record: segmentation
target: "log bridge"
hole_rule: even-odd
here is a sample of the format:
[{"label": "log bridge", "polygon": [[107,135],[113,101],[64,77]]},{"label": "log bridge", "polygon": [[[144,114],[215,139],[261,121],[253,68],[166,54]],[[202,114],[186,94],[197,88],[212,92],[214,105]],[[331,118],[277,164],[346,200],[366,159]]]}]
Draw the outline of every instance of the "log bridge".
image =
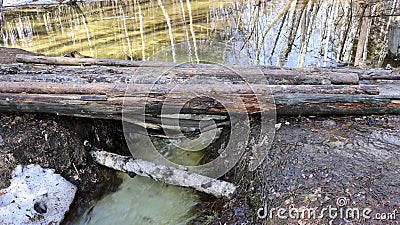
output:
[{"label": "log bridge", "polygon": [[[249,113],[258,113],[261,109],[254,98],[256,93],[260,96],[273,96],[277,116],[312,115],[357,115],[380,114],[400,114],[400,71],[384,70],[363,70],[344,68],[323,68],[287,69],[283,68],[234,66],[232,70],[218,65],[202,64],[187,64],[179,65],[171,63],[145,62],[135,62],[123,60],[83,58],[79,59],[72,58],[22,55],[17,55],[17,64],[0,65],[0,112],[28,112],[110,119],[121,119],[124,98],[130,98],[123,106],[132,109],[140,108],[146,99],[146,114],[159,114],[162,107],[170,108],[179,107],[181,113],[224,114],[228,112]],[[212,92],[230,99],[232,104],[222,105],[218,102],[206,97],[198,97],[186,102],[196,94],[201,94],[194,91],[193,85],[204,87]],[[241,84],[240,74],[264,76],[263,79],[255,80],[251,88]],[[168,92],[171,87],[171,83],[180,84],[180,88],[173,92]],[[243,109],[236,106],[241,104],[235,96],[240,96],[246,107]],[[168,93],[168,104],[162,104]],[[187,103],[182,106],[182,101]]]}]

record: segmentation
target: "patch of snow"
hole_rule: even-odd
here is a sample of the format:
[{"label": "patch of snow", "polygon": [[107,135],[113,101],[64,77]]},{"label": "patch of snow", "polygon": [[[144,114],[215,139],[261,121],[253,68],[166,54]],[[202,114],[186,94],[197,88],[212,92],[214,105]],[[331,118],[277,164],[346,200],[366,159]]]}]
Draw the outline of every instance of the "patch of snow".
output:
[{"label": "patch of snow", "polygon": [[5,225],[17,224],[22,225],[60,224],[69,208],[76,194],[76,187],[51,169],[44,169],[37,165],[30,165],[23,167],[19,165],[14,171],[10,187],[0,190],[0,224]]}]

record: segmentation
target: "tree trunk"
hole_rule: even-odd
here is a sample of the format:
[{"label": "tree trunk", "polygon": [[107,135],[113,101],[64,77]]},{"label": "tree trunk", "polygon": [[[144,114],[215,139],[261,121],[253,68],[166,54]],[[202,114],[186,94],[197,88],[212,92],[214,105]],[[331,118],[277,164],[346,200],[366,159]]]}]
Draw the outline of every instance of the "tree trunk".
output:
[{"label": "tree trunk", "polygon": [[364,53],[366,46],[367,40],[369,35],[370,17],[370,6],[366,5],[364,9],[363,10],[362,17],[363,15],[362,19],[358,41],[355,59],[354,64],[354,66],[363,67],[364,67]]},{"label": "tree trunk", "polygon": [[3,0],[0,0],[0,31],[2,28],[2,12],[3,4]]},{"label": "tree trunk", "polygon": [[[19,74],[23,73],[28,74],[51,74],[55,77],[62,75],[67,76],[63,79],[71,79],[75,74],[82,75],[89,75],[93,79],[110,75],[106,78],[108,81],[117,79],[129,81],[131,76],[134,76],[135,83],[148,83],[152,84],[154,80],[166,72],[168,66],[168,74],[163,77],[168,77],[176,79],[185,79],[197,76],[206,79],[196,79],[196,82],[211,83],[215,83],[215,80],[208,79],[211,78],[229,82],[241,80],[241,75],[248,77],[258,77],[263,74],[265,79],[270,85],[284,85],[307,84],[319,85],[320,84],[358,84],[359,80],[358,75],[354,73],[345,71],[337,72],[331,72],[330,70],[305,68],[300,70],[278,68],[239,66],[231,66],[235,71],[225,67],[209,64],[177,64],[165,62],[142,62],[122,60],[105,59],[83,58],[51,57],[42,56],[16,55],[17,62],[54,65],[85,66],[93,65],[114,66],[110,68],[102,67],[96,69],[92,67],[82,67],[78,68],[72,67],[60,67],[56,68],[41,66],[40,68],[24,65],[13,65],[9,66],[5,65],[0,68],[0,73],[9,74],[15,73]],[[120,73],[126,75],[121,77]],[[130,67],[128,68],[119,68],[121,67]]]}]

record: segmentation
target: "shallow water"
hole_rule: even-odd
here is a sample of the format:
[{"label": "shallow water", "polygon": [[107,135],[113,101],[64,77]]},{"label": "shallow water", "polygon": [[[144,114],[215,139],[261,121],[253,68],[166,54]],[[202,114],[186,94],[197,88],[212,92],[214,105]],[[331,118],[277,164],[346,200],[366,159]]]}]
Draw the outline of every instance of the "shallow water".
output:
[{"label": "shallow water", "polygon": [[151,179],[137,176],[132,178],[125,174],[119,174],[123,178],[123,182],[115,193],[105,196],[90,209],[85,214],[76,224],[84,225],[99,224],[103,224],[107,225],[112,224],[126,225],[137,224],[166,224],[186,224],[192,220],[194,215],[194,208],[199,204],[200,200],[196,192],[191,189],[170,185],[162,184]]},{"label": "shallow water", "polygon": [[[162,183],[149,178],[136,176],[132,179],[126,174],[122,173],[118,175],[124,180],[116,192],[105,196],[99,201],[94,203],[90,209],[87,209],[83,216],[73,223],[76,224],[87,225],[94,224],[98,225],[121,224],[119,225],[128,224],[187,224],[201,215],[201,206],[204,206],[204,202],[200,198],[200,194],[193,189],[175,186]],[[160,138],[152,138],[152,143],[162,155],[171,161],[181,165],[199,165],[207,151],[197,151],[196,146],[203,150],[205,144],[210,151],[214,146],[203,143],[213,143],[219,138],[220,130],[206,132],[202,134],[197,138],[192,140],[190,144],[178,140],[170,141]],[[138,145],[130,146],[132,148],[146,148],[147,144],[141,142],[147,139],[144,135],[134,134],[135,142]],[[177,147],[178,144],[188,145],[189,151],[184,151]]]},{"label": "shallow water", "polygon": [[[184,1],[146,1],[130,0],[126,1],[108,0],[99,2],[79,3],[75,5],[60,5],[26,8],[7,8],[4,12],[3,26],[0,35],[0,46],[15,47],[54,56],[62,56],[67,53],[77,50],[88,56],[95,57],[140,60],[147,60],[153,55],[166,47],[170,47],[174,44],[189,43],[186,47],[185,61],[197,62],[201,47],[196,45],[195,41],[212,44],[216,42],[223,42],[233,47],[235,51],[231,53],[232,57],[239,56],[238,52],[242,52],[255,62],[262,65],[301,66],[329,66],[353,64],[356,56],[369,66],[381,66],[387,53],[389,29],[400,17],[387,15],[400,15],[400,10],[396,2],[383,1],[369,7],[372,15],[368,27],[368,37],[362,56],[356,54],[361,22],[364,6],[356,1],[331,1],[325,0],[318,4],[311,1],[288,1],[279,0],[269,1],[216,1],[206,0]],[[182,61],[171,56],[172,60]],[[211,54],[219,55],[219,51]]]}]

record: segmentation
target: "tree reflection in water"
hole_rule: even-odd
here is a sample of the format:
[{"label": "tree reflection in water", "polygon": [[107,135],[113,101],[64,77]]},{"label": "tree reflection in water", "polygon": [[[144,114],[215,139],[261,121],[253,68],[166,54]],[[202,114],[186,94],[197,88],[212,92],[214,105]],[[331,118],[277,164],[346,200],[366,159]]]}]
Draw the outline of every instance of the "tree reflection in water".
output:
[{"label": "tree reflection in water", "polygon": [[[54,56],[60,56],[67,52],[77,50],[88,56],[136,60],[145,60],[162,49],[178,43],[187,43],[187,61],[198,62],[197,54],[201,46],[196,46],[195,40],[210,44],[216,41],[222,41],[249,55],[257,64],[295,67],[312,66],[340,66],[349,65],[378,67],[382,65],[388,52],[389,29],[400,20],[400,12],[398,0],[385,1],[337,0],[321,0],[225,1],[198,0],[192,1],[143,1],[133,0],[127,1],[107,0],[84,3],[79,3],[75,6],[67,5],[59,5],[31,8],[8,8],[4,11],[3,27],[0,34],[0,46],[15,47]],[[240,53],[232,52],[233,56]]]}]

